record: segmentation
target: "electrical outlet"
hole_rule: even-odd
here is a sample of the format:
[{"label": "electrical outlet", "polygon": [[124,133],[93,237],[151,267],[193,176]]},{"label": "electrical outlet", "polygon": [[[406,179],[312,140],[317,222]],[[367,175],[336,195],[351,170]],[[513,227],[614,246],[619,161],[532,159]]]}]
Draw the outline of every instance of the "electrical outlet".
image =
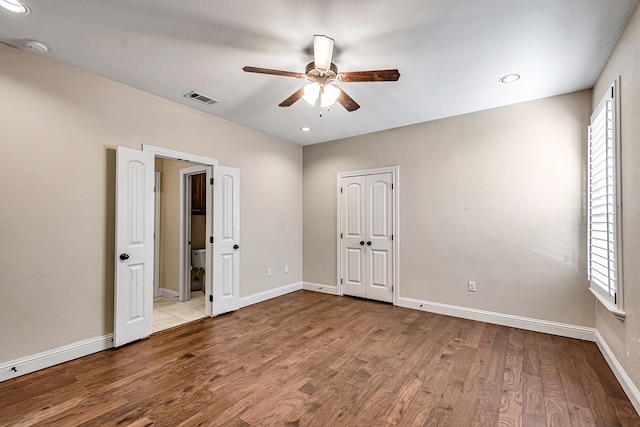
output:
[{"label": "electrical outlet", "polygon": [[271,268],[267,268],[267,277],[271,277],[272,275],[272,270]]},{"label": "electrical outlet", "polygon": [[284,267],[284,272],[287,273],[289,272],[289,267],[290,266],[286,265]]},{"label": "electrical outlet", "polygon": [[472,292],[476,292],[476,282],[474,281],[468,281],[468,291]]}]

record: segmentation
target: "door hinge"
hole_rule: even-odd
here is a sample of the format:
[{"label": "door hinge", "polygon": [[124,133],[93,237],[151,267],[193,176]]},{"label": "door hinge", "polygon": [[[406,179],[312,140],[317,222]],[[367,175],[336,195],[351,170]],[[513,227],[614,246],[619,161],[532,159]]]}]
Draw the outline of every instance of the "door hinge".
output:
[{"label": "door hinge", "polygon": [[342,284],[343,284],[343,280],[341,277],[340,282]]},{"label": "door hinge", "polygon": [[391,183],[391,189],[394,190],[394,185],[395,184]]},{"label": "door hinge", "polygon": [[209,295],[209,301],[212,302],[213,302],[213,295]]},{"label": "door hinge", "polygon": [[343,233],[340,233],[340,237],[342,240],[343,236]]},{"label": "door hinge", "polygon": [[210,185],[213,185],[214,183],[214,178],[210,178]]},{"label": "door hinge", "polygon": [[155,241],[156,235],[156,233],[153,233],[153,238]]},{"label": "door hinge", "polygon": [[210,243],[214,243],[214,237],[212,236],[210,236]]},{"label": "door hinge", "polygon": [[343,187],[340,187],[340,193],[343,193]]},{"label": "door hinge", "polygon": [[392,233],[391,238],[392,242],[394,240],[394,236]]},{"label": "door hinge", "polygon": [[157,188],[155,185],[153,189],[154,193],[157,192]]},{"label": "door hinge", "polygon": [[391,288],[393,294],[394,290],[394,287],[392,284],[392,290]]}]

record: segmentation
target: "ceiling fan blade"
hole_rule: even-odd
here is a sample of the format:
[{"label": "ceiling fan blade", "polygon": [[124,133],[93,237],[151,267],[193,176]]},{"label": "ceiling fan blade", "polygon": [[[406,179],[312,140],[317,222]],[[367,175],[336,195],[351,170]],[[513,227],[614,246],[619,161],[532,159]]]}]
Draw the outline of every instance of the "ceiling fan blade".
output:
[{"label": "ceiling fan blade", "polygon": [[340,88],[340,94],[338,98],[337,97],[337,102],[341,104],[347,111],[351,112],[356,110],[360,108],[360,105],[355,102],[344,90]]},{"label": "ceiling fan blade", "polygon": [[248,66],[243,67],[243,71],[253,73],[257,73],[275,75],[289,77],[300,78],[304,78],[305,76],[304,74],[295,72],[286,71],[264,68]]},{"label": "ceiling fan blade", "polygon": [[373,70],[369,71],[347,72],[340,73],[338,77],[339,80],[345,82],[361,82],[384,81],[397,81],[401,75],[397,69],[390,69],[388,70]]},{"label": "ceiling fan blade", "polygon": [[314,63],[317,68],[320,68],[325,70],[329,70],[331,66],[332,55],[334,46],[334,40],[326,36],[322,35],[314,35]]},{"label": "ceiling fan blade", "polygon": [[280,107],[288,107],[295,103],[298,100],[304,95],[304,87],[303,87],[286,99],[279,104]]}]

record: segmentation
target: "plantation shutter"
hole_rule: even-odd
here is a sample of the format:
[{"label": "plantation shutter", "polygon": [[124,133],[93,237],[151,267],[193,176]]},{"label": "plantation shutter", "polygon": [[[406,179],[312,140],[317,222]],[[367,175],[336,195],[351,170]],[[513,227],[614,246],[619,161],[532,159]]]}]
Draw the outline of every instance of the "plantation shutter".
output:
[{"label": "plantation shutter", "polygon": [[588,201],[588,276],[592,288],[616,304],[617,294],[616,205],[616,157],[614,107],[614,88],[612,87],[593,113],[589,130]]}]

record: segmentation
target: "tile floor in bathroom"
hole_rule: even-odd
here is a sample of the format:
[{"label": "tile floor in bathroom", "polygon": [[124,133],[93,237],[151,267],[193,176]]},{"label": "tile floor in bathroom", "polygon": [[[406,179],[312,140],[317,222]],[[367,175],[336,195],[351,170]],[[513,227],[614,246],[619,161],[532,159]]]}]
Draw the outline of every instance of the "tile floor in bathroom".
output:
[{"label": "tile floor in bathroom", "polygon": [[195,291],[191,293],[191,300],[182,302],[165,297],[158,297],[154,298],[153,307],[153,332],[157,332],[177,326],[202,318],[206,317],[205,312],[205,302],[204,293],[200,291]]}]

